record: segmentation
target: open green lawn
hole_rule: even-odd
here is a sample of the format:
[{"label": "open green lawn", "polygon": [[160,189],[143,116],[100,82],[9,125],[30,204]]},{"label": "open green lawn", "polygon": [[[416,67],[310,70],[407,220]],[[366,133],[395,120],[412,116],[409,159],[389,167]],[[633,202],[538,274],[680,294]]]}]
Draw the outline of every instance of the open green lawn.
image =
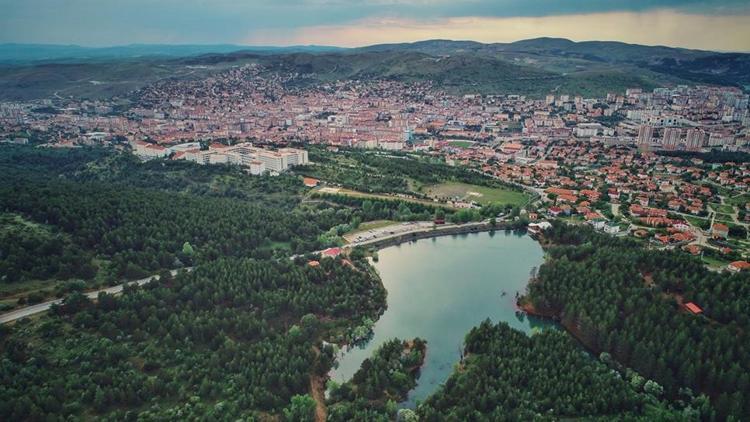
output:
[{"label": "open green lawn", "polygon": [[738,206],[743,207],[748,203],[750,202],[750,193],[746,193],[746,194],[739,195],[734,197],[727,198],[726,201],[727,203]]},{"label": "open green lawn", "polygon": [[465,201],[474,201],[482,204],[497,203],[515,205],[522,205],[526,203],[529,197],[526,193],[502,187],[489,187],[456,182],[447,182],[441,184],[429,186],[425,188],[425,192],[431,197],[441,199],[457,199]]},{"label": "open green lawn", "polygon": [[715,220],[718,221],[726,223],[733,223],[734,221],[731,215],[719,213],[717,211],[716,215]]},{"label": "open green lawn", "polygon": [[451,146],[463,148],[468,148],[474,145],[475,143],[474,141],[462,140],[451,140],[447,142],[451,145]]},{"label": "open green lawn", "polygon": [[714,211],[726,214],[731,214],[735,211],[733,206],[731,205],[730,205],[711,203],[710,206]]},{"label": "open green lawn", "polygon": [[688,216],[684,216],[681,218],[683,218],[687,221],[693,226],[698,227],[704,230],[706,230],[710,228],[710,223],[708,219],[698,217]]},{"label": "open green lawn", "polygon": [[715,268],[723,268],[730,262],[722,260],[709,256],[703,256],[702,259],[703,262],[710,267]]}]

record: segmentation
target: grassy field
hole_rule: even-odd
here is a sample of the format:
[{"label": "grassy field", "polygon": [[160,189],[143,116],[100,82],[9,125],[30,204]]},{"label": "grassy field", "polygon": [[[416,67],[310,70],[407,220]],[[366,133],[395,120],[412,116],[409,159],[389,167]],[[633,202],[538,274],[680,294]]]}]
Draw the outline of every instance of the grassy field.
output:
[{"label": "grassy field", "polygon": [[738,205],[736,206],[744,207],[749,201],[750,203],[750,194],[743,194],[731,198],[727,198],[726,201],[727,202],[733,205]]},{"label": "grassy field", "polygon": [[724,223],[733,223],[734,221],[731,215],[719,213],[717,212],[715,217],[715,221],[723,222]]},{"label": "grassy field", "polygon": [[474,145],[476,143],[472,141],[462,140],[450,140],[452,141],[448,141],[448,142],[451,146],[463,148],[468,148]]},{"label": "grassy field", "polygon": [[731,205],[717,204],[715,203],[711,203],[709,204],[712,209],[717,212],[726,214],[730,214],[734,213],[734,207]]},{"label": "grassy field", "polygon": [[529,197],[526,193],[513,190],[506,188],[495,188],[455,182],[449,182],[431,186],[425,188],[425,192],[431,197],[441,199],[455,199],[465,201],[474,201],[483,204],[497,203],[515,205],[522,205],[526,203]]},{"label": "grassy field", "polygon": [[724,268],[729,262],[727,261],[722,260],[709,256],[703,256],[702,259],[703,262],[710,267],[718,269]]},{"label": "grassy field", "polygon": [[710,228],[710,222],[706,219],[698,217],[687,216],[683,216],[684,219],[694,226],[706,230]]}]

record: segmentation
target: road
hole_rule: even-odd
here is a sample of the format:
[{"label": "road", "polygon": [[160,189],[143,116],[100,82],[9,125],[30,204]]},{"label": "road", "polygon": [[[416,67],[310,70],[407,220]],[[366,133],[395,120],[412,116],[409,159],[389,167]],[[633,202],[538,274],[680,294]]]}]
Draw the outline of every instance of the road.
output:
[{"label": "road", "polygon": [[[416,224],[410,225],[408,230],[394,231],[388,231],[388,227],[377,229],[378,235],[369,237],[365,239],[347,244],[342,247],[347,248],[351,248],[359,246],[364,246],[384,240],[401,236],[405,234],[428,232],[439,232],[443,230],[459,227],[483,226],[489,222],[489,220],[483,220],[485,221],[467,223],[459,225],[449,223],[444,225],[436,226],[430,222],[415,222]],[[496,220],[500,223],[503,219]],[[394,226],[388,226],[392,228]]]},{"label": "road", "polygon": [[[60,304],[63,299],[56,299],[22,308],[6,313],[0,315],[0,325],[40,313],[49,310],[53,304]],[[96,299],[99,293],[117,294],[123,291],[125,285],[143,285],[153,280],[157,280],[161,277],[158,275],[154,275],[149,277],[138,280],[131,281],[114,286],[84,293],[89,299]],[[171,273],[173,276],[177,274],[179,270],[172,270]],[[191,271],[193,267],[187,267],[185,271]]]}]

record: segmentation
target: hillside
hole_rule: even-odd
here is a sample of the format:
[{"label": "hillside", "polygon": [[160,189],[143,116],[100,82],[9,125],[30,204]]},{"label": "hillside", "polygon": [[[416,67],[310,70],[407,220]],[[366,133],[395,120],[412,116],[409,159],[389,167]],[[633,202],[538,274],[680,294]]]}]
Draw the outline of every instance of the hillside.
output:
[{"label": "hillside", "polygon": [[750,54],[740,53],[725,53],[658,46],[647,46],[609,41],[590,41],[578,42],[556,38],[538,38],[510,43],[498,43],[486,44],[468,41],[430,40],[412,43],[375,45],[362,48],[363,51],[414,51],[432,55],[469,54],[489,56],[520,63],[550,71],[566,73],[577,72],[604,72],[619,71],[625,74],[633,74],[655,83],[676,82],[710,83],[743,86],[750,86]]},{"label": "hillside", "polygon": [[[19,100],[49,97],[53,95],[98,98],[124,94],[162,78],[198,78],[244,63],[260,63],[271,72],[290,72],[305,76],[296,82],[307,84],[344,79],[384,79],[408,82],[427,81],[451,93],[521,94],[539,97],[551,92],[598,97],[609,92],[621,92],[630,87],[652,88],[667,85],[704,83],[750,87],[750,54],[713,52],[599,41],[578,42],[562,39],[541,38],[510,43],[483,44],[471,41],[431,40],[412,43],[378,45],[352,49],[332,49],[316,46],[279,48],[259,47],[229,51],[239,46],[129,46],[98,49],[58,46],[37,46],[26,54],[14,53],[19,47],[0,45],[0,76],[0,100]],[[8,63],[7,57],[25,58],[20,62]],[[55,58],[43,61],[32,60],[41,56]],[[135,57],[138,52],[151,55]]]}]

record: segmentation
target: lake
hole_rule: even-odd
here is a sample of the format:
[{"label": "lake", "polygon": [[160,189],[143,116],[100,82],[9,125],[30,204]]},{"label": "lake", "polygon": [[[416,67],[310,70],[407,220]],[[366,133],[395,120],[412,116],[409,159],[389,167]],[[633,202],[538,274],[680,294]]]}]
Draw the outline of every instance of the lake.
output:
[{"label": "lake", "polygon": [[427,341],[427,354],[417,386],[403,405],[412,408],[417,400],[423,400],[446,380],[459,360],[464,338],[471,328],[488,318],[495,322],[505,321],[512,327],[528,333],[535,327],[547,326],[546,322],[516,313],[516,292],[523,293],[533,267],[539,267],[543,260],[543,252],[538,243],[526,235],[501,231],[492,233],[477,233],[425,239],[386,248],[378,252],[379,261],[374,263],[388,293],[386,311],[374,325],[372,338],[365,346],[343,351],[338,360],[338,367],[331,372],[331,378],[340,383],[348,381],[359,368],[363,360],[371,355],[384,342],[393,338],[408,339],[419,337]]}]

